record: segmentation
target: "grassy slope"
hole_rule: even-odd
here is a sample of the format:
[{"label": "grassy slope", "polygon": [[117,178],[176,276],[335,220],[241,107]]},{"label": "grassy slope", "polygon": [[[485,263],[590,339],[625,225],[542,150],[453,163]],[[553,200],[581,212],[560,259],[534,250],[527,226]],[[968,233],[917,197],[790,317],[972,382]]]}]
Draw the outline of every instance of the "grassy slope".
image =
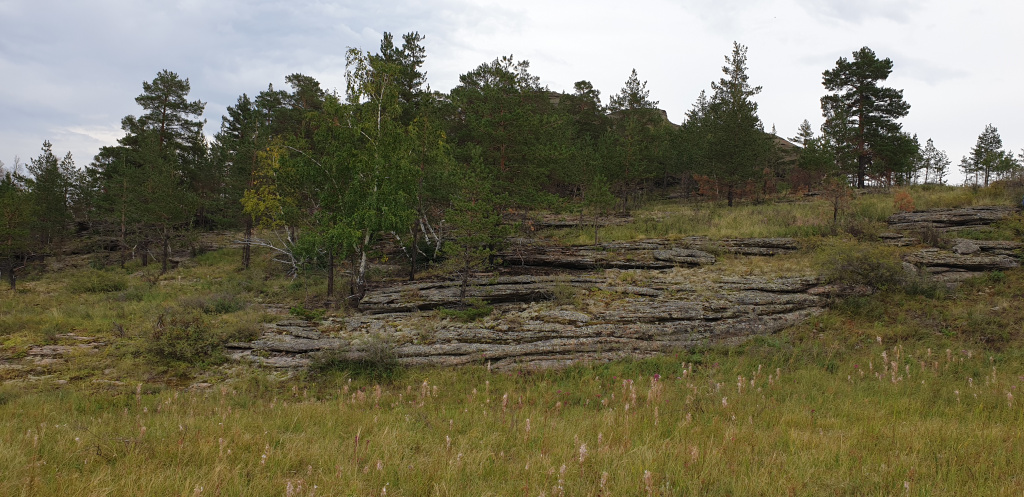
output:
[{"label": "grassy slope", "polygon": [[[1024,490],[1024,451],[1020,450],[1024,417],[1024,346],[1024,270],[1009,271],[970,283],[942,300],[889,292],[848,301],[796,328],[737,347],[690,351],[654,360],[578,367],[563,371],[523,375],[491,374],[484,368],[406,370],[382,384],[341,371],[281,381],[247,368],[208,370],[217,355],[203,355],[194,366],[160,356],[151,348],[154,316],[169,307],[190,312],[221,338],[248,333],[265,316],[256,307],[241,308],[230,302],[301,302],[311,290],[283,278],[237,272],[231,250],[208,254],[175,271],[156,287],[116,270],[75,272],[69,277],[43,276],[0,304],[0,334],[6,354],[23,352],[28,343],[65,340],[56,335],[69,329],[100,336],[113,344],[98,355],[81,354],[53,374],[71,382],[60,387],[51,381],[9,383],[0,389],[0,495],[379,495],[386,486],[388,495],[746,495],[895,494],[934,495],[1020,495]],[[168,385],[168,378],[197,375],[216,383],[209,390],[187,391]],[[853,209],[887,209],[884,198],[860,199]],[[115,320],[127,329],[123,338],[110,326]],[[96,378],[124,381],[123,385],[92,382]]]}]

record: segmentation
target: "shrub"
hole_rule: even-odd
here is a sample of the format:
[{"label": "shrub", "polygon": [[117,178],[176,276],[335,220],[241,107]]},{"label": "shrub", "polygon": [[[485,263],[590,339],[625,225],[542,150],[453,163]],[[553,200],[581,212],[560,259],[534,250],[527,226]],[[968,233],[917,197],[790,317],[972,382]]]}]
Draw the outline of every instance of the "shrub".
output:
[{"label": "shrub", "polygon": [[467,299],[468,306],[461,310],[441,308],[438,309],[438,315],[442,317],[451,318],[461,322],[472,322],[490,315],[493,311],[493,307],[482,300],[478,298]]},{"label": "shrub", "polygon": [[894,207],[897,212],[911,212],[915,210],[915,205],[913,197],[906,190],[900,190],[894,193]]},{"label": "shrub", "polygon": [[123,291],[128,288],[128,281],[126,276],[95,269],[89,269],[74,276],[68,281],[68,289],[75,293],[107,293]]},{"label": "shrub", "polygon": [[202,314],[194,312],[181,312],[177,310],[167,310],[158,316],[151,335],[151,339],[147,346],[149,354],[161,359],[196,364],[207,361],[216,357],[223,339],[211,330]]},{"label": "shrub", "polygon": [[314,375],[324,375],[332,373],[339,373],[368,379],[372,381],[390,382],[397,378],[401,372],[394,344],[384,336],[374,335],[360,345],[354,347],[352,351],[337,349],[325,350],[314,354],[308,371]]},{"label": "shrub", "polygon": [[186,298],[181,300],[180,304],[183,308],[196,310],[208,314],[225,314],[242,310],[245,306],[241,299],[236,295],[221,292],[202,296],[195,296]]},{"label": "shrub", "polygon": [[325,315],[325,310],[321,309],[308,309],[302,305],[290,307],[290,314],[308,321],[320,321]]},{"label": "shrub", "polygon": [[942,232],[937,229],[933,226],[928,226],[918,232],[922,244],[938,248],[949,248],[950,243],[949,240],[944,237]]},{"label": "shrub", "polygon": [[555,303],[559,305],[563,305],[576,306],[580,304],[579,290],[575,287],[567,283],[557,283],[552,290],[552,298]]},{"label": "shrub", "polygon": [[821,250],[819,262],[825,280],[831,283],[837,283],[847,285],[864,285],[878,290],[902,288],[907,280],[907,273],[891,251],[880,248],[854,244],[836,244]]}]

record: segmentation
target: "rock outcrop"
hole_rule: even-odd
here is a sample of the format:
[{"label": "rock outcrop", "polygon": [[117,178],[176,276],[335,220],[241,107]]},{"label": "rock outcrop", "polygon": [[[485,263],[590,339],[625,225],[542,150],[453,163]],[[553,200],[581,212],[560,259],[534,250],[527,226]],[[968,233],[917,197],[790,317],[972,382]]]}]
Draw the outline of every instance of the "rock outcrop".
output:
[{"label": "rock outcrop", "polygon": [[684,244],[662,240],[648,240],[636,242],[616,242],[585,246],[564,246],[541,240],[511,239],[506,250],[500,254],[505,264],[511,266],[528,266],[570,269],[666,269],[674,267],[689,267],[714,264],[716,260],[714,255],[706,251],[691,249]]},{"label": "rock outcrop", "polygon": [[[992,242],[982,242],[970,240],[959,243],[954,248],[960,247],[962,251],[948,251],[935,248],[924,249],[904,256],[904,261],[922,269],[926,273],[940,281],[948,283],[957,283],[980,275],[986,272],[1012,269],[1020,266],[1019,258],[999,252],[1005,245],[997,242],[993,248]],[[987,252],[982,246],[990,248]]]},{"label": "rock outcrop", "polygon": [[891,229],[904,231],[934,229],[941,231],[954,231],[959,230],[985,228],[994,223],[1017,213],[1019,209],[1015,207],[997,206],[975,206],[956,209],[938,209],[923,211],[898,213],[889,217],[888,222]]},{"label": "rock outcrop", "polygon": [[676,267],[691,267],[711,265],[716,262],[715,254],[732,253],[740,255],[769,256],[794,252],[800,248],[799,242],[790,238],[758,238],[713,240],[703,237],[689,237],[676,240],[650,239],[633,242],[614,242],[583,246],[565,246],[542,240],[511,239],[507,248],[500,255],[506,265],[576,269],[666,269]]},{"label": "rock outcrop", "polygon": [[[368,313],[321,322],[287,321],[267,325],[261,338],[252,342],[228,344],[231,357],[246,360],[273,367],[300,367],[309,364],[317,353],[331,353],[355,360],[366,358],[385,345],[401,365],[437,365],[488,364],[499,369],[559,367],[579,361],[607,361],[626,357],[643,358],[670,350],[775,332],[819,313],[838,289],[822,284],[815,278],[723,278],[695,285],[668,276],[654,281],[625,283],[598,277],[568,279],[556,277],[520,277],[473,281],[472,294],[493,302],[507,302],[515,297],[517,302],[498,305],[490,316],[472,323],[458,322],[421,309],[456,306],[458,283],[452,282],[406,285],[367,294]],[[561,304],[552,300],[557,284],[580,291],[583,303]]]}]

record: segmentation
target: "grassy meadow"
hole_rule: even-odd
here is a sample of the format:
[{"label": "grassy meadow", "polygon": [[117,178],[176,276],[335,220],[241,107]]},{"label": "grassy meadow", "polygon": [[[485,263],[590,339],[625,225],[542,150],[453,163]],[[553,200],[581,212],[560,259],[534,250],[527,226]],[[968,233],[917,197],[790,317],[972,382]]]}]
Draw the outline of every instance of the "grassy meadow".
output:
[{"label": "grassy meadow", "polygon": [[[292,375],[227,362],[218,348],[226,341],[255,337],[261,323],[283,318],[289,308],[314,309],[325,291],[320,274],[288,278],[266,258],[247,271],[239,271],[237,249],[223,249],[192,258],[154,283],[155,268],[107,266],[87,261],[70,270],[30,275],[15,293],[0,291],[0,358],[23,359],[32,345],[77,345],[85,335],[105,344],[39,370],[0,369],[0,495],[239,495],[378,495],[401,496],[438,495],[1023,495],[1024,486],[1024,270],[997,272],[944,292],[909,292],[896,288],[835,303],[827,312],[786,331],[733,346],[688,350],[650,360],[579,366],[560,371],[499,373],[486,368],[363,370],[338,366]],[[831,206],[822,200],[736,207],[654,204],[638,214],[635,224],[601,229],[619,239],[665,236],[803,236],[809,248],[800,254],[769,259],[723,260],[723,270],[788,271],[802,263],[816,268],[839,243],[845,250],[868,249],[862,233],[884,231],[881,221],[895,210],[891,194],[853,198],[841,226],[831,224]],[[1002,203],[1009,198],[994,190],[931,189],[911,191],[917,208]],[[996,229],[1020,239],[1016,219]],[[572,240],[574,230],[562,230],[557,237]]]}]

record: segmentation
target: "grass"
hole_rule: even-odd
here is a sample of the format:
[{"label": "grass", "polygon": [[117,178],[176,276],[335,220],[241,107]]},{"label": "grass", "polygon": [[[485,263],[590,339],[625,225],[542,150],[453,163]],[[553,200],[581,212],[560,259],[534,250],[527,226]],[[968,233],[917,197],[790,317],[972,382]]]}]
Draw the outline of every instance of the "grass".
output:
[{"label": "grass", "polygon": [[[704,236],[715,239],[759,237],[790,237],[799,238],[829,236],[844,232],[869,238],[886,230],[885,220],[896,212],[892,192],[879,191],[856,196],[841,215],[841,222],[837,224],[832,220],[833,206],[822,199],[771,202],[764,204],[738,204],[731,208],[722,203],[665,201],[652,203],[633,212],[634,221],[626,224],[603,227],[599,229],[599,238],[604,241],[624,241],[651,238],[676,238],[686,236]],[[977,205],[1014,205],[1021,200],[1017,189],[999,184],[989,188],[974,189],[936,185],[915,186],[907,189],[915,209],[955,208]],[[567,244],[584,245],[593,244],[593,227],[580,227],[553,231],[553,237]]]},{"label": "grass", "polygon": [[[840,308],[782,335],[758,338],[738,348],[697,350],[645,361],[631,361],[535,374],[491,374],[484,368],[409,370],[381,385],[340,375],[269,383],[261,371],[249,371],[204,391],[182,391],[148,384],[0,392],[0,471],[7,476],[0,484],[2,494],[202,495],[382,495],[445,495],[778,495],[865,494],[958,495],[969,489],[973,495],[1019,495],[1024,489],[1024,453],[1019,448],[1024,411],[1020,398],[1024,369],[1018,349],[993,350],[963,337],[905,330],[911,323],[886,317],[894,304],[905,304],[910,315],[935,302],[883,294],[861,305],[883,307],[881,322],[872,322],[854,306]],[[968,306],[987,302],[990,295],[1008,291],[1004,283],[980,284],[962,297]]]},{"label": "grass", "polygon": [[[781,333],[754,338],[739,346],[687,350],[644,361],[625,361],[535,373],[498,373],[481,366],[452,369],[400,369],[384,336],[366,346],[370,361],[354,362],[325,354],[308,374],[286,377],[267,370],[222,363],[215,346],[232,337],[252,337],[267,319],[262,303],[311,312],[325,287],[317,276],[288,279],[262,258],[248,271],[239,271],[237,250],[210,251],[183,264],[153,286],[143,268],[80,269],[29,278],[0,301],[0,352],[9,357],[23,357],[30,345],[75,343],[66,333],[94,336],[109,344],[100,353],[76,353],[38,378],[0,370],[0,495],[692,495],[1021,495],[1024,489],[1024,305],[1024,269],[999,272],[968,282],[954,292],[915,292],[902,285],[885,285],[879,294],[837,302],[823,314]],[[665,217],[644,228],[603,228],[636,237],[663,228],[667,236],[782,236],[781,218],[804,223],[806,251],[772,258],[721,257],[714,270],[753,275],[807,272],[813,258],[849,265],[864,262],[839,258],[865,242],[825,236],[831,213],[821,201],[738,207],[665,206]],[[892,210],[891,196],[860,196],[846,214],[876,228]],[[952,189],[910,190],[918,207],[988,202]],[[563,284],[555,298],[560,304],[586,306],[583,296]],[[870,283],[892,279],[886,267],[857,276]],[[672,270],[673,275],[707,278],[710,268]],[[622,284],[643,284],[637,271],[621,271]],[[688,218],[700,215],[708,222],[680,233]],[[882,249],[871,260],[895,258],[899,249]]]}]

